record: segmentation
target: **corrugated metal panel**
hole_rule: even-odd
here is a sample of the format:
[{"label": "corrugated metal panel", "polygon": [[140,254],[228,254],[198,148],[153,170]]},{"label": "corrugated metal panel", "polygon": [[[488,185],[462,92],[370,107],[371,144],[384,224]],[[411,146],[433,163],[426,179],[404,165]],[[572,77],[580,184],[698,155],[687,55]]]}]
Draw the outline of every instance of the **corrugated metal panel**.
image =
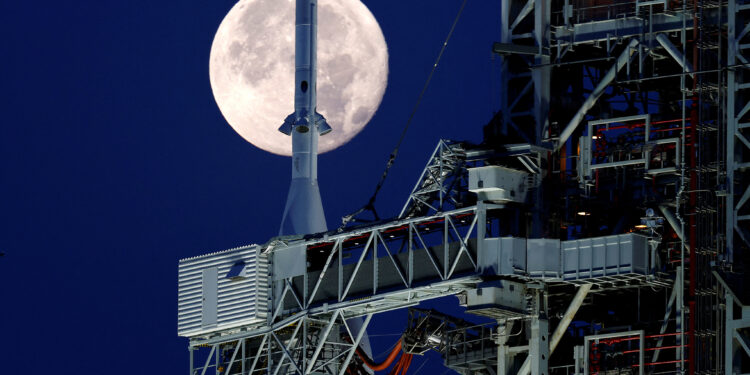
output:
[{"label": "corrugated metal panel", "polygon": [[480,259],[480,265],[484,274],[505,275],[520,275],[549,280],[561,279],[569,281],[632,274],[646,275],[650,273],[648,237],[633,233],[566,241],[551,239],[496,238],[485,238],[485,250]]},{"label": "corrugated metal panel", "polygon": [[[266,257],[260,253],[260,247],[256,245],[248,246],[181,260],[179,264],[178,287],[178,335],[188,337],[197,336],[249,324],[264,322],[266,318],[267,304],[268,267]],[[244,262],[244,269],[239,277],[227,278],[228,273],[237,262]],[[207,282],[204,275],[215,275],[216,283]],[[206,296],[210,302],[213,298],[217,306],[204,306]],[[212,291],[207,291],[204,297],[205,287],[215,288],[215,300],[212,295]],[[203,314],[216,314],[206,319]],[[215,268],[216,272],[203,272]]]},{"label": "corrugated metal panel", "polygon": [[648,274],[648,239],[640,235],[630,233],[618,235],[562,242],[564,280],[569,280],[593,278],[633,273]]},{"label": "corrugated metal panel", "polygon": [[527,239],[527,270],[530,276],[536,278],[560,278],[560,248],[561,250],[560,240],[540,238],[541,239]]}]

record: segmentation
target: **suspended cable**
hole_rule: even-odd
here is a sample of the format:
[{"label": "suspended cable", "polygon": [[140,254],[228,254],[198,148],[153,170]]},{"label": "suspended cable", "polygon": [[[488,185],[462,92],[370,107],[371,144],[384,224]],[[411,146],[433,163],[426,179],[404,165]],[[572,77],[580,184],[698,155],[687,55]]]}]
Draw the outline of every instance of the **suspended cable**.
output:
[{"label": "suspended cable", "polygon": [[[372,355],[373,362],[374,361],[378,358],[380,358],[384,356],[382,355],[390,354],[392,350],[394,350],[395,347],[400,344],[401,340],[400,339],[393,344],[393,345],[377,354]],[[368,337],[373,338],[371,337],[386,336],[403,336],[403,333],[399,334],[379,335],[369,335],[368,333]]]},{"label": "suspended cable", "polygon": [[374,204],[378,194],[382,187],[385,181],[390,169],[394,163],[407,132],[416,113],[435,73],[439,63],[445,51],[468,0],[464,0],[455,18],[448,34],[434,63],[430,73],[407,120],[396,145],[389,157],[389,159],[373,194],[365,205],[353,213],[342,217],[342,226],[337,230],[342,231],[345,226],[357,216],[366,210],[372,211],[375,220],[379,220]]},{"label": "suspended cable", "polygon": [[424,358],[421,364],[417,370],[411,375],[417,375],[419,372],[424,366],[427,362],[427,357],[424,357]]}]

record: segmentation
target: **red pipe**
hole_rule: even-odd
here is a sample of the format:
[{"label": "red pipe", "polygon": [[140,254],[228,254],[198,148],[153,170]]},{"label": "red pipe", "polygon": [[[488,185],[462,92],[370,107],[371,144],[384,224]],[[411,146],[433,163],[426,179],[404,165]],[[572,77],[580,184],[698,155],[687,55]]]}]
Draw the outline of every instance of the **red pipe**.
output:
[{"label": "red pipe", "polygon": [[680,334],[679,332],[677,333],[670,333],[662,334],[648,335],[644,337],[646,338],[654,338],[672,336],[676,336]]},{"label": "red pipe", "polygon": [[[606,129],[596,129],[596,132],[599,133],[606,131],[613,130],[626,129],[630,129],[638,127],[642,127],[645,125],[645,121],[640,123],[630,124],[618,126],[613,126]],[[675,119],[673,120],[666,120],[650,122],[651,125],[655,125],[669,123],[677,123],[682,121],[682,119]],[[681,125],[680,127],[674,128],[673,130],[681,129]]]},{"label": "red pipe", "polygon": [[[643,349],[644,353],[646,351],[652,351],[665,349],[673,349],[682,347],[685,345],[675,345],[671,346],[664,346],[660,347],[650,348]],[[640,352],[640,349],[636,349],[632,350],[624,351],[621,353],[626,354]]]},{"label": "red pipe", "polygon": [[[665,364],[678,363],[684,361],[682,360],[671,360],[669,361],[664,361],[648,363],[644,363],[644,367],[647,366],[651,366]],[[641,365],[635,364],[637,365],[632,365],[632,367],[638,367]]]}]

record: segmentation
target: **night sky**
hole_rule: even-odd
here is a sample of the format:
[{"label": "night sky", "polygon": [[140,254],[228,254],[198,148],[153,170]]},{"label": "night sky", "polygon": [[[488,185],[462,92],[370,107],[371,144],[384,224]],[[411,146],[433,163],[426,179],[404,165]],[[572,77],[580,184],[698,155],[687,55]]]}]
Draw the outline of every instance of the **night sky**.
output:
[{"label": "night sky", "polygon": [[[176,335],[177,299],[177,262],[182,258],[253,243],[264,243],[277,233],[290,179],[290,159],[265,152],[244,141],[225,121],[213,99],[208,76],[209,51],[215,31],[235,1],[224,0],[202,1],[0,1],[0,109],[0,253],[0,337],[0,373],[115,374],[151,373],[188,374],[188,340]],[[338,227],[342,216],[362,206],[369,199],[459,9],[461,0],[427,1],[364,1],[381,24],[389,50],[389,82],[381,107],[364,131],[346,145],[319,158],[319,180],[329,228]],[[498,62],[491,58],[491,42],[498,40],[500,1],[469,1],[376,204],[383,217],[396,216],[439,138],[480,142],[482,129],[498,106]],[[402,310],[374,320],[375,353],[385,349],[399,336],[378,336],[400,333],[407,316]],[[422,361],[414,359],[412,374]]]}]

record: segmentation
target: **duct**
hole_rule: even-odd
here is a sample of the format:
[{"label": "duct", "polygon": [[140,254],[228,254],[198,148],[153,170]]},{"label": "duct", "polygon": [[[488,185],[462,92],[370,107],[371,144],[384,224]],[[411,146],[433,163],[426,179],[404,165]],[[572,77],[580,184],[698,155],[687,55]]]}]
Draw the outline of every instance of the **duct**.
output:
[{"label": "duct", "polygon": [[[576,313],[579,309],[588,293],[592,287],[592,284],[584,284],[579,287],[576,294],[567,309],[563,317],[554,332],[550,340],[549,355],[553,353]],[[518,372],[518,375],[527,375],[530,373],[531,363],[531,359],[529,355],[524,362]]]},{"label": "duct", "polygon": [[689,73],[692,78],[695,78],[695,74],[691,64],[687,60],[685,56],[673,45],[666,35],[662,33],[663,34],[657,34],[656,38],[658,42],[662,45],[672,58],[674,58],[683,68],[685,72]]},{"label": "duct", "polygon": [[638,39],[632,39],[626,48],[618,58],[613,66],[607,72],[592,92],[586,99],[578,111],[573,117],[560,135],[559,139],[555,148],[556,151],[560,149],[570,137],[583,119],[587,112],[592,108],[595,103],[604,92],[607,86],[613,81],[617,74],[628,62],[633,53],[637,50],[635,48],[639,43]]}]

